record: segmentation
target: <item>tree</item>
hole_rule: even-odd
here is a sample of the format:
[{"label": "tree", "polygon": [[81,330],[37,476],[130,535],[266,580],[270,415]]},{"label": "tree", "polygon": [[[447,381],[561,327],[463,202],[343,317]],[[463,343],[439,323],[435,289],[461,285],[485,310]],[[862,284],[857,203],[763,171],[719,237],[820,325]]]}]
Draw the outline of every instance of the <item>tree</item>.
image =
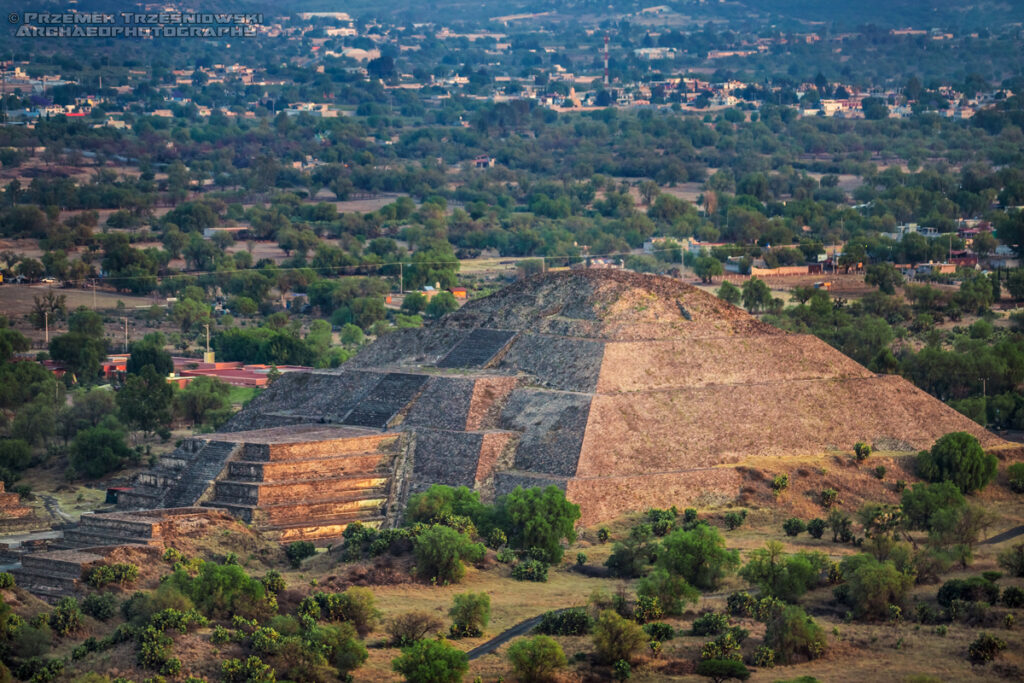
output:
[{"label": "tree", "polygon": [[424,639],[402,650],[403,654],[392,661],[392,669],[404,676],[407,683],[459,683],[469,668],[467,654],[452,646],[447,640],[432,640]]},{"label": "tree", "polygon": [[761,588],[763,594],[790,602],[794,601],[817,584],[819,575],[828,565],[828,558],[821,553],[802,552],[792,555],[784,555],[782,543],[775,541],[768,541],[765,547],[751,551],[748,562],[739,573],[743,578]]},{"label": "tree", "polygon": [[739,288],[738,288],[727,280],[723,281],[717,293],[717,297],[733,305],[737,305],[742,299],[742,295]]},{"label": "tree", "polygon": [[863,100],[861,104],[865,119],[872,120],[877,120],[887,118],[889,114],[888,108],[885,103],[884,99],[876,97],[868,97]]},{"label": "tree", "polygon": [[531,638],[518,640],[509,647],[507,654],[510,663],[518,679],[527,683],[537,683],[550,680],[555,672],[567,665],[566,657],[560,645],[552,637],[545,635],[538,635]]},{"label": "tree", "polygon": [[768,622],[765,637],[765,644],[774,650],[780,661],[789,665],[798,656],[805,657],[809,660],[817,658],[824,653],[826,642],[823,631],[800,606],[790,605],[781,610]]},{"label": "tree", "polygon": [[462,560],[477,562],[483,557],[485,550],[482,544],[473,543],[467,534],[459,532],[451,527],[440,525],[434,525],[417,536],[414,547],[417,577],[442,584],[457,583],[465,576],[465,567]]},{"label": "tree", "polygon": [[727,659],[707,659],[699,662],[696,669],[697,674],[711,679],[716,683],[722,683],[729,680],[734,679],[743,681],[749,679],[751,674],[742,661],[738,661]]},{"label": "tree", "polygon": [[414,315],[423,311],[427,304],[425,296],[419,292],[409,292],[405,294],[401,308],[402,312],[410,315]]},{"label": "tree", "polygon": [[878,287],[881,292],[891,295],[895,294],[895,288],[903,283],[903,276],[891,263],[881,263],[868,266],[865,276],[865,283],[869,285],[874,285]]},{"label": "tree", "polygon": [[134,457],[134,453],[125,442],[125,433],[107,426],[86,428],[76,435],[72,443],[69,460],[74,471],[89,478],[98,478],[121,468]]},{"label": "tree", "polygon": [[667,535],[662,542],[663,549],[658,558],[659,565],[671,574],[681,576],[692,585],[700,589],[707,590],[715,588],[726,574],[735,570],[739,563],[738,551],[726,549],[724,540],[718,530],[705,524],[698,524],[695,528],[688,530],[678,529]]},{"label": "tree", "polygon": [[954,559],[959,560],[963,568],[967,567],[973,557],[973,547],[977,542],[981,533],[991,526],[997,519],[995,515],[980,506],[965,505],[958,507],[940,509],[930,519],[929,543],[936,548],[952,548]]},{"label": "tree", "polygon": [[903,491],[901,497],[901,505],[907,524],[911,529],[926,530],[931,529],[931,519],[936,512],[945,509],[958,509],[966,504],[964,497],[960,490],[953,482],[947,481],[932,483],[918,483]]},{"label": "tree", "polygon": [[448,612],[452,620],[451,634],[456,637],[480,637],[483,633],[483,629],[487,626],[490,616],[490,597],[485,593],[469,593],[456,595],[453,600],[453,605]]},{"label": "tree", "polygon": [[171,421],[171,408],[173,397],[173,387],[150,365],[146,365],[138,375],[129,375],[126,379],[124,385],[117,394],[116,400],[121,418],[127,424],[146,434],[168,427]]},{"label": "tree", "polygon": [[437,319],[448,313],[452,312],[458,309],[458,305],[454,296],[450,292],[444,291],[438,293],[432,297],[425,307],[424,312],[426,316],[433,319]]},{"label": "tree", "polygon": [[996,476],[997,460],[993,454],[985,452],[976,438],[971,434],[964,432],[953,432],[943,436],[935,443],[930,451],[922,451],[918,456],[916,462],[917,473],[923,478],[931,482],[952,481],[963,493],[968,494],[985,487]]},{"label": "tree", "polygon": [[698,590],[693,587],[682,577],[669,574],[665,569],[660,567],[654,569],[649,575],[639,580],[636,589],[638,596],[657,599],[664,613],[670,616],[677,616],[682,614],[686,604],[696,603],[700,595]]},{"label": "tree", "polygon": [[636,652],[645,647],[648,639],[641,627],[633,621],[625,619],[613,611],[605,610],[600,614],[593,627],[593,638],[597,656],[602,663],[610,664],[621,660],[629,662]]},{"label": "tree", "polygon": [[174,395],[174,412],[193,425],[202,424],[208,421],[215,423],[227,418],[231,409],[229,400],[230,386],[216,377],[199,376],[195,378],[181,390]]},{"label": "tree", "polygon": [[580,507],[566,500],[564,491],[552,485],[544,489],[536,488],[525,489],[518,487],[510,493],[500,498],[496,507],[495,516],[498,526],[504,530],[512,547],[532,551],[536,548],[540,554],[536,558],[552,564],[560,562],[564,552],[560,542],[564,539],[571,544],[576,538],[574,524],[580,517]]},{"label": "tree", "polygon": [[210,305],[191,298],[184,298],[175,303],[172,312],[172,317],[175,322],[179,324],[183,333],[187,333],[202,329],[202,326],[210,323]]},{"label": "tree", "polygon": [[701,256],[696,259],[694,266],[694,270],[704,283],[710,283],[714,277],[721,276],[724,272],[722,264],[719,260],[708,256]]},{"label": "tree", "polygon": [[99,380],[101,369],[101,364],[107,353],[107,343],[105,339],[76,332],[69,333],[53,338],[50,343],[49,351],[52,359],[63,363],[79,382],[83,384],[92,384]]},{"label": "tree", "polygon": [[890,605],[904,606],[909,592],[914,585],[914,575],[899,570],[892,561],[880,561],[870,554],[860,554],[845,559],[841,564],[842,574],[846,580],[844,587],[844,601],[852,607],[854,613],[858,618],[879,619],[888,619]]},{"label": "tree", "polygon": [[756,277],[752,277],[742,285],[742,299],[744,307],[751,313],[756,313],[770,305],[772,299],[770,291],[766,283],[762,280]]},{"label": "tree", "polygon": [[164,376],[170,375],[175,368],[170,354],[163,349],[162,344],[155,339],[132,343],[129,347],[130,353],[126,366],[126,372],[130,374],[139,374],[144,366],[149,365],[153,367],[159,375]]}]

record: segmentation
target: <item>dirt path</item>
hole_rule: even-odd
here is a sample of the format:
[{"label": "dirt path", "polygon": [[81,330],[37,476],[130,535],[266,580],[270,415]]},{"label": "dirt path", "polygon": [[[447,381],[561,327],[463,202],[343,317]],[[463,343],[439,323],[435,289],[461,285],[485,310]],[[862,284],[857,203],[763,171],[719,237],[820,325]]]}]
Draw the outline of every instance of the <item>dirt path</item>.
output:
[{"label": "dirt path", "polygon": [[1024,525],[1017,526],[981,542],[981,544],[996,544],[1024,535]]},{"label": "dirt path", "polygon": [[[469,651],[467,654],[469,660],[473,660],[487,654],[492,653],[504,644],[512,639],[526,634],[539,624],[544,615],[542,614],[521,622],[503,632],[497,636]],[[571,608],[564,608],[553,611],[556,613],[564,612]]]},{"label": "dirt path", "polygon": [[55,522],[63,524],[76,522],[73,518],[64,512],[57,498],[47,495],[39,494],[44,503],[44,507],[49,515],[53,518]]}]

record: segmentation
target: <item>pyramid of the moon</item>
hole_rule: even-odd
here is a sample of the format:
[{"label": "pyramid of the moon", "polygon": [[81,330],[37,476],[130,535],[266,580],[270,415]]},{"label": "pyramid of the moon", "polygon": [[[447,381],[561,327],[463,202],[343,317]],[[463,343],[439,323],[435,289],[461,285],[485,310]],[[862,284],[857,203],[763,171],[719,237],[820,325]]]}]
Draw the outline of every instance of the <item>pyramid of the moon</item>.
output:
[{"label": "pyramid of the moon", "polygon": [[[381,337],[338,370],[284,374],[218,432],[179,458],[178,480],[150,478],[139,486],[136,506],[216,504],[292,537],[329,536],[353,518],[393,522],[409,494],[437,483],[475,487],[486,498],[522,486],[558,485],[581,507],[585,524],[605,520],[625,511],[692,503],[709,492],[735,498],[741,478],[732,464],[758,456],[808,456],[866,441],[889,450],[911,451],[926,448],[947,431],[973,432],[988,447],[1004,444],[1000,439],[897,376],[876,375],[813,336],[784,333],[705,292],[676,280],[615,270],[593,269],[550,273],[520,281],[420,329],[405,329]],[[201,455],[211,447],[217,456],[211,465]]]}]

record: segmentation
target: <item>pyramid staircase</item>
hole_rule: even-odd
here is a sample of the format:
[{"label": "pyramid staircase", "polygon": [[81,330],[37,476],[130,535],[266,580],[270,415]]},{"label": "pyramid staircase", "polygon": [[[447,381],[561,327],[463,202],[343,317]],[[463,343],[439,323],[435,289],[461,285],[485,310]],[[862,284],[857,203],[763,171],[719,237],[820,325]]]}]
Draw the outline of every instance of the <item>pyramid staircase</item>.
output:
[{"label": "pyramid staircase", "polygon": [[321,542],[340,538],[346,526],[354,520],[372,526],[380,526],[385,520],[384,510],[388,502],[394,459],[401,447],[401,435],[393,433],[367,433],[359,436],[321,441],[261,444],[247,442],[237,456],[229,462],[225,475],[214,483],[213,496],[203,505],[225,509],[234,516],[276,536],[282,541],[311,540]]},{"label": "pyramid staircase", "polygon": [[224,470],[226,463],[239,446],[236,442],[198,438],[188,438],[174,452],[162,458],[156,467],[136,476],[132,490],[121,492],[118,497],[118,508],[123,509],[142,509],[191,507],[200,502],[212,483]]}]

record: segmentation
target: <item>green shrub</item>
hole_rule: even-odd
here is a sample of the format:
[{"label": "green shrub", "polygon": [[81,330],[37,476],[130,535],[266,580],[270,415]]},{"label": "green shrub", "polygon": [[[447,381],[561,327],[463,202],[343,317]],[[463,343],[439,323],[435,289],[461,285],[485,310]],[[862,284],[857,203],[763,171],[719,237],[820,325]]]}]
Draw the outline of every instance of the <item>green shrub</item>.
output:
[{"label": "green shrub", "polygon": [[107,565],[98,565],[86,571],[85,579],[87,584],[96,588],[101,588],[109,584],[114,583],[121,585],[128,585],[138,579],[139,569],[137,565],[129,563],[116,563]]},{"label": "green shrub", "polygon": [[1007,648],[1006,642],[999,638],[982,632],[968,647],[968,652],[970,660],[974,663],[988,663],[995,659],[999,653]]},{"label": "green shrub", "polygon": [[787,474],[782,474],[775,476],[772,482],[772,488],[774,495],[778,496],[788,488],[789,482],[789,478]]},{"label": "green shrub", "polygon": [[870,445],[862,442],[857,442],[854,447],[854,453],[856,461],[860,463],[867,459],[870,455],[872,451]]},{"label": "green shrub", "polygon": [[806,530],[806,525],[800,518],[788,518],[783,525],[783,529],[787,536],[794,537]]},{"label": "green shrub", "polygon": [[599,616],[592,629],[596,653],[601,662],[610,664],[620,660],[630,661],[634,653],[645,647],[647,642],[646,635],[639,625],[632,621],[625,619],[614,612],[606,609]]},{"label": "green shrub", "polygon": [[375,601],[372,591],[363,587],[351,587],[343,593],[331,593],[317,592],[312,596],[319,605],[319,614],[330,621],[352,623],[360,637],[364,637],[372,631],[379,619],[380,613],[375,607]]},{"label": "green shrub", "polygon": [[180,562],[186,562],[188,558],[183,553],[172,547],[167,547],[161,558],[166,562],[173,564]]},{"label": "green shrub", "polygon": [[814,518],[807,523],[807,530],[810,536],[816,539],[820,539],[823,535],[827,525],[825,520],[818,518]]},{"label": "green shrub", "polygon": [[743,680],[747,680],[750,676],[750,672],[744,664],[740,661],[725,659],[706,659],[699,662],[696,668],[695,672],[699,675],[710,678],[717,683],[721,683],[730,679]]},{"label": "green shrub", "polygon": [[931,482],[951,481],[965,494],[984,488],[996,474],[997,460],[993,454],[985,452],[976,438],[971,434],[964,432],[952,432],[940,438],[932,447],[930,451],[923,451],[917,456],[916,467],[918,475]]},{"label": "green shrub", "polygon": [[1011,490],[1017,493],[1024,493],[1024,462],[1010,465],[1007,469],[1008,482]]},{"label": "green shrub", "polygon": [[602,544],[607,543],[610,537],[610,533],[606,527],[602,527],[598,529],[597,536],[598,542]]},{"label": "green shrub", "polygon": [[503,530],[496,528],[488,534],[487,543],[488,547],[497,550],[508,544],[507,536]]},{"label": "green shrub", "polygon": [[433,525],[418,535],[415,541],[414,551],[416,559],[416,571],[418,576],[429,581],[443,584],[458,583],[466,573],[463,561],[477,562],[484,556],[485,550],[483,545],[472,542],[468,535],[442,525]]},{"label": "green shrub", "polygon": [[736,591],[727,596],[726,607],[728,614],[738,617],[746,617],[750,618],[755,617],[758,600],[745,591]]},{"label": "green shrub", "polygon": [[512,567],[512,577],[517,580],[522,581],[547,582],[548,565],[543,561],[535,559],[528,559],[519,562]]},{"label": "green shrub", "polygon": [[937,602],[944,607],[949,607],[955,599],[968,602],[979,601],[995,604],[998,600],[1000,592],[998,586],[982,577],[977,576],[964,579],[953,579],[948,581],[941,586],[937,594]]},{"label": "green shrub", "polygon": [[836,503],[838,496],[838,491],[832,488],[821,490],[820,497],[820,503],[823,508],[829,509]]},{"label": "green shrub", "polygon": [[506,532],[511,547],[523,550],[538,548],[543,552],[538,558],[550,564],[560,563],[564,553],[561,543],[563,539],[571,543],[576,539],[574,525],[581,515],[579,506],[566,500],[564,491],[553,485],[543,489],[537,488],[522,489],[518,487],[510,493],[499,498],[494,509],[495,524]]},{"label": "green shrub", "polygon": [[967,504],[960,490],[954,483],[947,481],[942,481],[930,484],[924,483],[915,484],[910,488],[904,490],[901,495],[901,507],[908,525],[911,529],[926,530],[931,529],[931,519],[938,511],[962,508]]},{"label": "green shrub", "polygon": [[696,636],[701,636],[718,635],[724,632],[729,626],[729,617],[725,614],[712,612],[708,612],[695,619],[692,626],[692,634]]},{"label": "green shrub", "polygon": [[652,508],[647,511],[647,520],[651,527],[653,533],[657,536],[661,537],[668,533],[675,525],[675,521],[678,513],[675,509],[667,510]]},{"label": "green shrub", "polygon": [[1001,598],[1003,605],[1009,608],[1019,608],[1024,606],[1024,590],[1015,586],[1009,586],[1004,590]]},{"label": "green shrub", "polygon": [[880,480],[884,479],[887,471],[886,467],[882,465],[879,465],[874,468],[873,472],[876,478]]},{"label": "green shrub", "polygon": [[998,561],[999,565],[1013,576],[1018,577],[1024,576],[1024,543],[1019,543],[1005,550],[998,555]]},{"label": "green shrub", "polygon": [[585,565],[588,559],[586,554],[582,552],[578,552],[576,558],[576,566],[581,567]]},{"label": "green shrub", "polygon": [[616,660],[612,667],[612,675],[615,680],[622,681],[628,680],[631,676],[631,666],[629,661],[623,660]]},{"label": "green shrub", "polygon": [[117,601],[116,597],[111,593],[92,593],[84,598],[81,605],[82,610],[85,614],[101,621],[107,621],[116,614]]},{"label": "green shrub", "polygon": [[538,635],[531,638],[519,640],[511,645],[508,650],[507,656],[518,679],[527,683],[533,683],[549,680],[556,671],[566,666],[567,662],[564,652],[558,643],[550,637],[545,635]]},{"label": "green shrub", "polygon": [[280,572],[273,570],[269,570],[264,576],[261,581],[269,595],[277,595],[286,589],[287,585]]},{"label": "green shrub", "polygon": [[764,644],[772,649],[780,661],[789,665],[798,657],[804,657],[808,659],[816,659],[824,653],[826,642],[822,629],[799,606],[791,605],[782,609],[767,624]]},{"label": "green shrub", "polygon": [[725,514],[724,519],[725,527],[730,531],[740,527],[746,519],[747,513],[746,509],[738,512],[732,511]]},{"label": "green shrub", "polygon": [[650,621],[661,618],[663,614],[662,608],[657,597],[653,596],[639,596],[635,605],[633,615],[634,620],[640,624],[644,624]]},{"label": "green shrub", "polygon": [[450,630],[453,637],[479,637],[489,621],[490,613],[490,599],[487,593],[467,593],[456,595],[453,600],[453,605],[448,614],[452,619],[453,623]]},{"label": "green shrub", "polygon": [[662,622],[653,622],[644,625],[643,630],[652,640],[660,642],[671,640],[675,637],[675,629],[669,624]]},{"label": "green shrub", "polygon": [[631,529],[627,538],[614,544],[611,554],[605,564],[613,575],[624,578],[631,578],[641,575],[646,565],[651,562],[656,553],[657,547],[650,525],[646,524],[639,524]]},{"label": "green shrub", "polygon": [[176,589],[194,603],[195,607],[207,617],[221,619],[236,616],[247,618],[265,618],[276,612],[276,600],[268,596],[264,585],[258,580],[248,575],[243,568],[237,565],[220,565],[213,562],[202,562],[195,577],[180,569],[171,574],[161,588]]},{"label": "green shrub", "polygon": [[234,635],[232,631],[220,625],[215,625],[210,637],[210,642],[216,645],[225,644],[230,642],[234,639]]},{"label": "green shrub", "polygon": [[914,575],[900,571],[892,561],[880,561],[868,554],[860,554],[844,559],[840,566],[846,581],[837,595],[853,608],[854,614],[859,618],[882,620],[888,618],[890,612],[889,605],[904,606],[909,591],[914,585]]},{"label": "green shrub", "polygon": [[818,584],[819,575],[828,567],[828,559],[824,554],[816,552],[801,552],[790,555],[784,554],[782,544],[777,541],[768,541],[764,548],[755,549],[750,554],[748,564],[740,571],[740,575],[748,581],[759,586],[764,594],[792,602]]},{"label": "green shrub", "polygon": [[665,614],[671,616],[681,615],[687,604],[694,603],[698,600],[700,593],[683,578],[671,574],[661,567],[654,569],[648,576],[638,580],[636,589],[639,596],[656,598]]},{"label": "green shrub", "polygon": [[83,627],[83,615],[78,602],[75,598],[69,596],[61,599],[50,614],[48,620],[49,626],[57,636],[62,637],[78,632]]},{"label": "green shrub", "polygon": [[276,676],[273,668],[265,663],[257,656],[249,656],[245,661],[234,658],[223,661],[221,669],[222,683],[275,683]]},{"label": "green shrub", "polygon": [[392,661],[392,668],[404,676],[407,683],[460,683],[469,668],[467,655],[453,646],[446,640],[421,640],[403,650],[403,654]]},{"label": "green shrub", "polygon": [[299,568],[303,560],[316,554],[316,549],[313,543],[309,541],[296,541],[285,546],[285,554],[293,568]]},{"label": "green shrub", "polygon": [[14,575],[9,572],[0,572],[0,589],[9,589],[15,587],[15,579]]},{"label": "green shrub", "polygon": [[500,562],[504,564],[509,564],[513,563],[516,559],[516,554],[512,549],[508,548],[503,548],[496,554],[496,559]]},{"label": "green shrub", "polygon": [[590,632],[593,621],[583,608],[574,608],[558,612],[550,611],[543,614],[540,622],[535,629],[538,633],[549,635],[569,636],[574,635],[584,635]]},{"label": "green shrub", "polygon": [[391,646],[406,647],[424,638],[430,634],[439,631],[444,626],[440,620],[428,612],[408,612],[396,616],[390,619],[386,626],[386,630],[390,637]]},{"label": "green shrub", "polygon": [[760,668],[772,668],[775,664],[775,653],[773,649],[764,645],[760,645],[755,651],[753,657],[753,664]]},{"label": "green shrub", "polygon": [[658,558],[659,565],[672,575],[684,578],[690,585],[703,590],[714,589],[727,574],[735,570],[739,563],[738,551],[725,549],[724,540],[718,530],[706,525],[698,525],[690,530],[678,529],[665,537]]},{"label": "green shrub", "polygon": [[146,626],[139,635],[139,642],[137,654],[137,660],[139,665],[146,669],[158,671],[163,667],[170,658],[173,640],[161,630],[153,626]]},{"label": "green shrub", "polygon": [[740,644],[732,632],[727,632],[722,634],[714,640],[704,644],[701,649],[700,655],[702,660],[730,660],[741,661]]}]

